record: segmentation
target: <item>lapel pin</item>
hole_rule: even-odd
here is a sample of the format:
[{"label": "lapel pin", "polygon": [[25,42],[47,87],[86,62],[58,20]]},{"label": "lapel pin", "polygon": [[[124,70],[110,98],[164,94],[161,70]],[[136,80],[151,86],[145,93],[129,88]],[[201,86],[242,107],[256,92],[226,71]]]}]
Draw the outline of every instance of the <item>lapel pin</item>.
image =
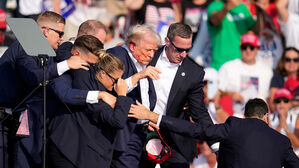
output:
[{"label": "lapel pin", "polygon": [[185,76],[185,72],[183,72],[182,71],[181,76]]}]

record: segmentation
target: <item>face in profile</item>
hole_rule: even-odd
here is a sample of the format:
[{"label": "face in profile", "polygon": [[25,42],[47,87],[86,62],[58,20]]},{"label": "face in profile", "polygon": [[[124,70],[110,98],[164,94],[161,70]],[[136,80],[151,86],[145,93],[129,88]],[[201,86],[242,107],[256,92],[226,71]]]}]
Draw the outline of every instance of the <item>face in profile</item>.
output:
[{"label": "face in profile", "polygon": [[53,24],[50,26],[46,26],[42,27],[43,30],[46,37],[48,41],[52,47],[53,49],[57,49],[60,44],[63,40],[64,30],[64,24],[60,23],[56,23],[58,24]]}]

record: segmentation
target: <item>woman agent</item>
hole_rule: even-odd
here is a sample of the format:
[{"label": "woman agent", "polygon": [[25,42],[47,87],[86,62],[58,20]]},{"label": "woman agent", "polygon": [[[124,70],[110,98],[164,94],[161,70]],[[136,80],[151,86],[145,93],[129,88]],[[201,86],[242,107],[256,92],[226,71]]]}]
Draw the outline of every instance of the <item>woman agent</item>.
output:
[{"label": "woman agent", "polygon": [[[56,147],[56,151],[54,150],[55,157],[52,161],[52,167],[70,167],[87,168],[99,167],[106,168],[110,167],[110,163],[112,158],[113,145],[115,141],[115,137],[117,130],[122,128],[126,122],[128,113],[131,105],[133,102],[130,98],[126,97],[127,87],[126,82],[121,77],[124,70],[124,65],[117,57],[104,51],[99,51],[94,55],[98,55],[98,61],[96,65],[89,67],[89,71],[74,71],[73,87],[78,89],[91,90],[100,90],[99,98],[101,98],[97,104],[92,104],[76,106],[71,107],[72,114],[65,114],[61,116],[56,116],[56,118],[62,118],[55,123],[59,125],[60,133],[61,134],[51,135],[51,139],[60,139],[56,141],[50,145]],[[51,152],[50,157],[53,156]]]}]

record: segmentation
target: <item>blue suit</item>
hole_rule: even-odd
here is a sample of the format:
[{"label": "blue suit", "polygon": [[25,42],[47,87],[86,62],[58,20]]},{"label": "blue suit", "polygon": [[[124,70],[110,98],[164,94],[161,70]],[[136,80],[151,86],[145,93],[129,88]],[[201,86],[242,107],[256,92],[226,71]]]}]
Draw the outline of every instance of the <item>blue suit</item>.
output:
[{"label": "blue suit", "polygon": [[[19,42],[14,42],[3,55],[0,60],[0,69],[1,77],[0,92],[1,90],[0,106],[14,108],[20,101],[43,81],[43,69],[39,59],[37,57],[29,56],[25,53]],[[38,88],[33,94],[17,111],[22,111],[27,108],[30,132],[29,137],[18,137],[16,138],[14,163],[16,167],[34,167],[33,165],[42,163],[41,155],[42,155],[43,117],[43,95],[42,88]],[[49,57],[46,74],[46,79],[50,80],[58,76],[57,65],[52,58]],[[53,98],[53,95],[48,92],[47,97],[47,116],[51,116],[56,107],[56,103]]]},{"label": "blue suit", "polygon": [[[72,112],[61,110],[55,117],[51,123],[50,131],[51,133],[50,138],[64,155],[78,168],[89,167],[91,168],[96,167],[110,167],[110,163],[112,159],[113,148],[116,138],[116,134],[118,130],[123,128],[127,120],[127,116],[131,105],[133,102],[130,98],[122,96],[117,96],[117,100],[114,110],[100,99],[98,104],[91,104],[72,106],[70,108]],[[95,79],[94,67],[90,66],[89,71],[81,70],[74,70],[74,74],[73,87],[78,89],[93,90],[107,91],[102,84]]]},{"label": "blue suit", "polygon": [[[144,141],[146,137],[146,134],[136,129],[136,119],[129,119],[126,125],[123,129],[118,132],[117,141],[115,147],[115,151],[113,163],[114,166],[121,167],[122,164],[132,167],[132,164],[138,164],[138,161],[140,158]],[[107,50],[108,53],[111,53],[121,59],[125,66],[125,70],[123,76],[124,79],[128,78],[138,72],[126,49],[120,46],[118,46]],[[156,102],[156,95],[153,83],[151,79],[147,77],[149,84],[149,92],[148,90],[150,105],[150,110],[154,109]],[[142,103],[141,97],[140,86],[139,81],[137,87],[132,90],[127,96],[132,98],[135,102],[137,100]],[[126,157],[125,154],[129,152],[130,158]],[[134,158],[131,160],[132,156]]]},{"label": "blue suit", "polygon": [[219,141],[220,145],[218,159],[218,168],[232,167],[237,168],[279,168],[283,167],[288,168],[299,168],[299,160],[293,151],[290,141],[287,137],[283,135],[271,128],[262,120],[255,118],[242,119],[234,117],[229,117],[225,123],[216,125],[195,124],[168,116],[163,116],[160,125],[161,128],[177,133],[182,135],[209,141],[210,140]]}]

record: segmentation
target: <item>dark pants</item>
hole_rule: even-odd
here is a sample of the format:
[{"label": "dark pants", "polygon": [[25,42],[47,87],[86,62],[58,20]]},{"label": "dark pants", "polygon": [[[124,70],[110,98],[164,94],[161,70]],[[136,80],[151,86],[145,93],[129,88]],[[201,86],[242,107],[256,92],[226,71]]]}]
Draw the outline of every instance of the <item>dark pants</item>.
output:
[{"label": "dark pants", "polygon": [[63,155],[63,154],[52,141],[53,140],[49,139],[48,146],[48,154],[49,162],[48,160],[49,166],[49,168],[76,168],[67,158],[67,157]]},{"label": "dark pants", "polygon": [[126,151],[114,151],[113,155],[113,159],[111,165],[112,168],[139,168],[139,164],[141,157],[145,139],[146,139],[147,134],[143,131],[142,131],[137,128],[136,127],[133,133],[132,132],[131,138],[128,144]]}]

